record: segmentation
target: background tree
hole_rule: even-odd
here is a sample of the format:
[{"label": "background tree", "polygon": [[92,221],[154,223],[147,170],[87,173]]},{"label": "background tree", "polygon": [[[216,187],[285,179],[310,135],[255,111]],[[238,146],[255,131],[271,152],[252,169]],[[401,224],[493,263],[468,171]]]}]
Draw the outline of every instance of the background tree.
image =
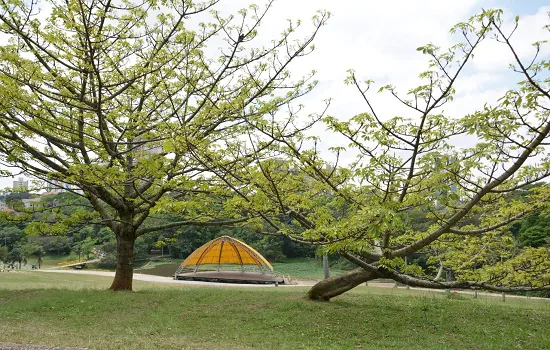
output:
[{"label": "background tree", "polygon": [[19,246],[14,246],[12,250],[9,252],[7,264],[12,268],[16,268],[17,266],[20,270],[22,268],[22,264],[26,265],[27,261],[26,257],[23,253],[21,246],[17,245]]},{"label": "background tree", "polygon": [[7,265],[9,254],[8,247],[6,246],[1,246],[0,249],[0,260],[3,264],[5,268],[6,263]]},{"label": "background tree", "polygon": [[[44,194],[28,213],[20,212],[6,216],[10,219],[17,219],[17,221],[0,220],[0,245],[6,245],[8,254],[14,246],[40,246],[48,256],[58,259],[83,261],[100,259],[99,265],[104,268],[116,268],[116,238],[112,230],[95,220],[83,220],[74,225],[74,217],[78,218],[83,209],[89,213],[93,211],[86,199],[69,192]],[[294,242],[284,236],[268,237],[259,235],[252,229],[244,227],[195,226],[191,225],[170,227],[170,223],[177,223],[186,219],[184,215],[155,213],[149,216],[147,226],[166,226],[162,229],[144,234],[136,239],[133,253],[135,260],[157,259],[163,250],[155,246],[156,241],[165,241],[164,255],[177,259],[182,259],[206,242],[222,235],[229,235],[245,241],[261,252],[272,261],[282,262],[289,258],[310,258],[315,256],[315,247]],[[24,231],[37,233],[29,236]]]},{"label": "background tree", "polygon": [[37,260],[37,265],[39,269],[41,268],[45,252],[42,246],[34,244],[26,244],[22,246],[21,247],[21,254],[27,258],[34,256]]},{"label": "background tree", "polygon": [[523,246],[535,247],[546,246],[550,246],[550,218],[548,208],[542,208],[544,209],[537,210],[520,221],[513,224],[510,229],[518,241]]},{"label": "background tree", "polygon": [[[513,29],[504,29],[501,10],[487,10],[454,27],[450,32],[464,39],[446,51],[432,44],[417,49],[430,58],[429,69],[419,75],[422,84],[403,95],[392,85],[383,86],[379,91],[389,93],[408,110],[409,116],[387,117],[376,109],[370,97],[371,80],[362,82],[352,70],[345,83],[356,88],[368,110],[345,121],[323,114],[314,116],[307,123],[296,108],[284,116],[274,113],[260,123],[250,122],[249,141],[240,143],[240,153],[254,151],[255,164],[235,166],[224,160],[236,147],[228,147],[226,156],[196,154],[216,173],[221,181],[238,195],[231,204],[242,210],[256,211],[269,226],[267,231],[259,221],[256,229],[266,234],[283,234],[293,239],[323,246],[326,251],[340,254],[359,268],[318,283],[309,292],[310,298],[327,300],[371,279],[390,278],[407,285],[434,288],[482,288],[497,291],[550,289],[550,249],[544,248],[520,247],[508,228],[510,224],[548,201],[548,186],[537,186],[524,201],[512,195],[550,176],[549,156],[547,147],[550,130],[549,61],[539,57],[546,42],[534,42],[535,56],[526,61],[521,60],[510,40],[519,24],[517,17]],[[496,105],[460,118],[445,115],[443,108],[453,100],[456,83],[482,42],[489,39],[496,40],[510,51],[515,59],[510,68],[522,79],[515,90],[508,91]],[[329,163],[327,154],[320,151],[323,140],[311,133],[311,128],[321,118],[330,130],[346,139],[346,143],[332,149],[334,156]],[[348,166],[340,166],[340,156],[345,152],[355,152],[357,158]],[[441,281],[440,276],[443,268],[453,272],[455,281]],[[475,140],[473,145],[456,143],[463,135]],[[420,213],[426,213],[422,225],[413,225]],[[262,145],[271,142],[276,146],[263,152]],[[422,265],[414,256],[424,256]]]},{"label": "background tree", "polygon": [[161,256],[164,255],[164,249],[167,245],[166,242],[166,238],[163,236],[159,236],[159,237],[156,243],[155,242],[155,247],[161,249]]},{"label": "background tree", "polygon": [[96,241],[90,237],[86,236],[83,240],[80,240],[74,243],[72,250],[74,253],[78,254],[79,260],[79,261],[82,259],[86,260],[90,260],[90,256],[95,247],[98,245]]},{"label": "background tree", "polygon": [[16,224],[5,221],[0,221],[0,241],[2,245],[6,246],[10,249],[19,242],[23,240],[27,236]]},{"label": "background tree", "polygon": [[[307,93],[315,85],[310,76],[296,81],[289,80],[288,66],[291,62],[311,51],[311,42],[329,15],[323,12],[314,18],[311,34],[299,41],[294,36],[299,23],[290,22],[279,37],[266,46],[255,47],[262,22],[272,3],[262,9],[253,6],[225,19],[215,11],[216,0],[197,3],[189,0],[160,2],[146,0],[142,2],[69,0],[30,1],[8,0],[0,4],[0,29],[9,42],[0,48],[0,153],[2,163],[19,168],[52,187],[74,186],[88,200],[95,212],[82,209],[75,218],[82,222],[97,216],[115,234],[117,266],[111,290],[131,290],[134,242],[138,236],[163,228],[187,225],[216,225],[241,223],[246,217],[226,217],[220,198],[211,187],[210,175],[189,153],[195,150],[217,151],[224,148],[224,140],[240,137],[243,125]],[[149,214],[173,210],[185,215],[186,220],[159,226],[148,225]],[[40,227],[41,231],[54,230],[60,233],[67,230],[67,221]],[[202,22],[210,10],[211,22]]]}]

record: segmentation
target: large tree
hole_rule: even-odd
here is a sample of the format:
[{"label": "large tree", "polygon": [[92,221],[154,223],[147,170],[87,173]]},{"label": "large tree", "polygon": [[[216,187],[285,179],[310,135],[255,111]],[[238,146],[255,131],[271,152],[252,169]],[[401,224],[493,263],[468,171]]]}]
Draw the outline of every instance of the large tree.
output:
[{"label": "large tree", "polygon": [[[519,22],[517,17],[512,28],[504,29],[501,10],[486,10],[452,29],[462,40],[447,50],[430,44],[417,49],[430,58],[428,70],[420,74],[421,85],[402,94],[392,85],[383,86],[380,91],[393,95],[397,104],[405,106],[407,113],[397,117],[387,116],[374,105],[369,90],[373,81],[361,81],[352,70],[345,83],[354,87],[365,102],[366,111],[348,120],[327,116],[325,111],[308,121],[291,107],[288,114],[274,113],[261,123],[250,122],[249,141],[227,149],[227,153],[254,151],[256,163],[237,167],[229,165],[219,154],[196,154],[196,159],[209,159],[208,165],[239,196],[233,200],[235,206],[258,212],[265,223],[257,222],[257,230],[267,234],[284,234],[294,239],[324,246],[327,251],[341,254],[359,268],[318,283],[309,292],[310,298],[327,300],[371,279],[390,278],[408,285],[435,288],[480,288],[498,291],[550,289],[550,250],[546,248],[520,248],[508,228],[509,224],[548,201],[548,186],[537,186],[527,196],[518,196],[517,192],[550,176],[550,155],[547,147],[550,137],[550,62],[542,57],[546,42],[534,43],[535,55],[522,61],[511,40]],[[483,110],[461,117],[445,115],[444,108],[454,100],[456,82],[464,73],[476,50],[487,40],[495,40],[506,48],[513,58],[511,68],[519,77],[517,88],[509,91],[493,106],[486,105]],[[325,139],[311,133],[312,128],[321,119],[328,129],[346,140],[341,146],[332,148],[334,156],[330,162],[322,146]],[[358,156],[351,164],[342,166],[339,162],[343,152],[352,152]],[[453,273],[455,280],[445,281],[441,279],[444,270]],[[422,225],[415,225],[411,218],[424,212]],[[263,145],[272,142],[275,146],[263,151]],[[424,257],[422,264],[413,262],[419,257]]]},{"label": "large tree", "polygon": [[[224,147],[224,140],[239,137],[243,125],[277,109],[306,93],[315,85],[311,75],[293,82],[288,73],[289,64],[312,50],[311,42],[328,17],[328,13],[319,13],[308,36],[297,39],[295,33],[300,24],[290,22],[278,38],[262,39],[260,25],[272,4],[270,0],[263,9],[253,5],[234,16],[225,17],[215,11],[218,0],[194,1],[47,0],[43,1],[3,0],[0,4],[0,30],[8,41],[0,49],[0,160],[5,165],[18,168],[51,187],[68,187],[87,198],[103,223],[115,233],[117,241],[117,268],[111,290],[132,290],[132,256],[136,237],[154,230],[182,225],[217,225],[238,223],[247,219],[247,214],[228,217],[211,182],[211,175],[190,152],[216,152]],[[148,225],[146,221],[152,212],[172,210],[185,214],[187,220],[161,225]],[[90,213],[83,210],[79,219],[85,220]],[[260,40],[267,44],[254,46]]]}]

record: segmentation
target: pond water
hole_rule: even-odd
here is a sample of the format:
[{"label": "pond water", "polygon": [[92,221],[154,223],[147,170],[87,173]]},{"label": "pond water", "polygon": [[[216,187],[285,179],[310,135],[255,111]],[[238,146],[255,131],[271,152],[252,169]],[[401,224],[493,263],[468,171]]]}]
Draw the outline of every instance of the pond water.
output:
[{"label": "pond water", "polygon": [[140,273],[154,275],[158,276],[171,277],[173,276],[179,265],[179,263],[170,263],[166,264],[160,264],[150,269],[149,268],[145,269],[141,269],[137,268],[135,270],[136,273]]}]

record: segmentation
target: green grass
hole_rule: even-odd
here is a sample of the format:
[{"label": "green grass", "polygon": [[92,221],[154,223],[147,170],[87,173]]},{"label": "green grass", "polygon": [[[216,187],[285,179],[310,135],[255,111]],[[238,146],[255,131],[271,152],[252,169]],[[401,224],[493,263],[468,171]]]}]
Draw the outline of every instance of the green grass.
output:
[{"label": "green grass", "polygon": [[[60,263],[63,263],[72,259],[78,259],[78,257],[67,255],[47,255],[43,257],[42,264],[42,268],[50,268],[59,266]],[[33,264],[37,266],[38,262],[36,257],[32,256],[27,259],[27,264],[25,265],[22,264],[21,269],[24,270],[31,270]],[[0,264],[0,267],[4,268],[5,266],[4,264]],[[19,266],[17,263],[16,267],[18,268]]]},{"label": "green grass", "polygon": [[57,346],[78,346],[93,349],[176,349],[189,348],[212,349],[356,349],[529,349],[550,349],[550,302],[525,299],[507,299],[506,304],[494,299],[449,298],[444,295],[410,290],[363,287],[327,303],[309,301],[303,297],[307,289],[292,287],[266,288],[225,288],[143,283],[136,283],[136,293],[117,293],[82,288],[106,288],[112,279],[108,277],[34,272],[0,273],[0,342],[30,343]]},{"label": "green grass", "polygon": [[[112,281],[112,277],[89,275],[80,275],[76,274],[60,273],[21,271],[13,271],[11,272],[4,272],[0,273],[0,290],[47,289],[71,289],[75,290],[86,289],[105,289],[109,287]],[[138,289],[143,287],[150,288],[154,288],[156,284],[137,281],[133,281]]]},{"label": "green grass", "polygon": [[[71,256],[67,255],[48,255],[43,257],[42,268],[46,268],[59,266],[60,263],[63,263],[72,259],[78,259],[78,257]],[[37,264],[36,259],[31,257],[28,262],[26,266],[30,266],[30,264]],[[82,257],[83,260],[86,257]]]},{"label": "green grass", "polygon": [[[274,271],[282,275],[290,275],[293,279],[314,280],[320,280],[324,278],[323,272],[323,268],[320,260],[312,259],[293,259],[286,262],[277,263],[273,263]],[[330,269],[330,274],[333,275],[342,273],[344,270],[332,267]]]},{"label": "green grass", "polygon": [[144,259],[140,259],[139,261],[135,261],[134,264],[134,268],[137,269],[142,269],[144,270],[148,269],[152,269],[160,265],[175,264],[173,265],[180,264],[183,260],[184,259],[162,258],[146,259],[148,258]]}]

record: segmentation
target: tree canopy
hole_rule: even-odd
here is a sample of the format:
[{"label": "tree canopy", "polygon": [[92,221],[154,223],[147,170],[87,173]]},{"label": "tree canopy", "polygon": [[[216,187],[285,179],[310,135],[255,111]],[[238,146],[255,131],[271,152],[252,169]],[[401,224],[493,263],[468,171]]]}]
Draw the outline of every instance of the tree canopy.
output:
[{"label": "tree canopy", "polygon": [[117,239],[117,272],[111,288],[116,291],[132,289],[131,264],[135,239],[139,236],[164,227],[147,225],[147,220],[151,213],[162,211],[184,212],[187,219],[170,226],[232,224],[244,221],[247,217],[228,215],[210,183],[211,174],[190,154],[216,151],[223,148],[226,141],[240,136],[245,123],[258,119],[308,92],[316,84],[309,76],[292,81],[288,72],[289,63],[311,52],[311,42],[328,17],[326,12],[314,17],[310,34],[301,39],[295,35],[300,23],[292,23],[267,45],[254,46],[261,31],[261,23],[271,6],[271,1],[263,8],[252,6],[226,18],[214,10],[218,0],[201,1],[116,1],[60,0],[30,1],[9,0],[0,3],[0,30],[8,39],[8,43],[0,47],[0,159],[3,164],[18,168],[53,187],[71,186],[89,200],[94,211],[82,211],[79,220],[95,215],[114,232]]},{"label": "tree canopy", "polygon": [[[543,53],[547,42],[534,42],[534,55],[526,60],[520,59],[511,39],[519,23],[518,17],[511,29],[503,25],[502,10],[486,10],[453,27],[450,33],[463,39],[446,50],[430,43],[417,49],[429,58],[429,68],[419,75],[420,85],[403,92],[392,85],[381,86],[377,92],[393,95],[396,103],[407,107],[407,115],[393,117],[374,105],[370,89],[376,84],[370,80],[362,81],[352,69],[344,83],[355,88],[364,101],[366,111],[347,120],[323,113],[307,123],[299,113],[290,112],[283,117],[279,114],[266,121],[251,123],[248,143],[241,143],[241,154],[250,151],[255,155],[255,164],[231,170],[223,166],[223,158],[213,155],[205,166],[223,170],[218,173],[219,178],[238,195],[234,203],[245,210],[256,211],[271,226],[266,231],[260,224],[257,229],[267,234],[284,234],[297,240],[324,246],[327,251],[340,254],[358,266],[356,270],[321,282],[310,290],[310,297],[318,299],[329,299],[373,278],[390,278],[408,285],[436,288],[482,288],[499,291],[550,288],[550,250],[546,247],[520,247],[510,231],[510,224],[548,202],[548,185],[535,186],[521,200],[516,193],[550,176],[548,141],[550,130],[550,64]],[[486,40],[494,40],[506,47],[514,59],[510,66],[519,81],[517,87],[505,93],[494,106],[486,104],[482,110],[463,116],[446,115],[444,108],[453,102],[456,82],[460,79],[477,50]],[[347,142],[331,149],[333,157],[322,151],[323,139],[311,132],[320,119],[332,133],[345,137]],[[413,225],[410,217],[419,211],[427,213],[423,225]],[[358,155],[351,164],[340,164],[340,157],[345,153]],[[452,271],[456,281],[442,281],[442,269]],[[411,263],[408,259],[420,254],[425,257],[423,264]],[[267,143],[275,145],[264,152],[262,145]],[[474,140],[470,145],[460,139]]]}]

